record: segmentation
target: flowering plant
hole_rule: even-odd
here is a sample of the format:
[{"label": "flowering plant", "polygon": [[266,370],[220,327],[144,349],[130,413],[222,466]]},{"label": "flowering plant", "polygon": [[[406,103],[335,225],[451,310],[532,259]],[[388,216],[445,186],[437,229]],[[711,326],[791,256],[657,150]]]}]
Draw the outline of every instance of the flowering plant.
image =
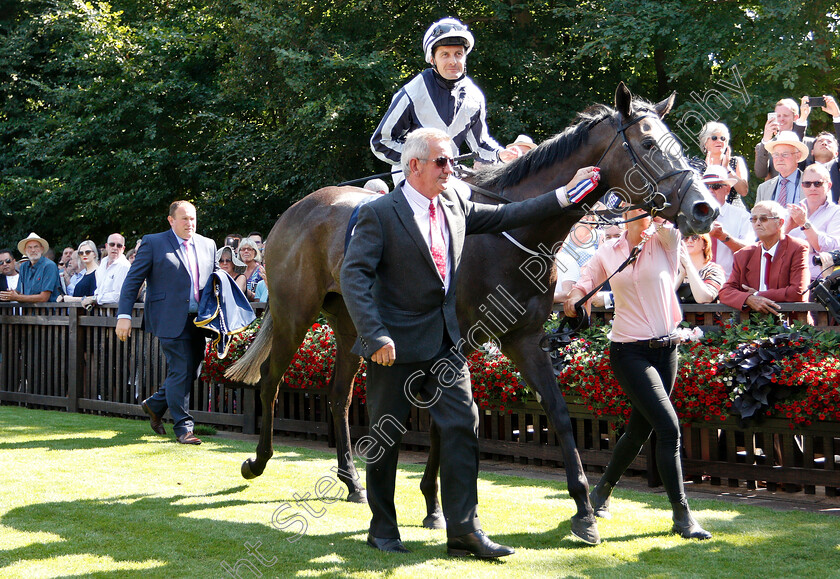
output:
[{"label": "flowering plant", "polygon": [[[840,362],[832,354],[836,349],[838,338],[833,332],[823,332],[801,324],[792,328],[776,324],[772,318],[754,315],[749,324],[723,323],[720,332],[709,333],[702,339],[685,344],[679,350],[678,374],[671,398],[682,422],[725,420],[730,413],[740,417],[742,422],[763,416],[787,418],[791,428],[810,425],[814,420],[840,420]],[[629,402],[617,384],[608,363],[609,345],[605,338],[606,326],[596,326],[571,343],[564,352],[566,365],[558,380],[561,389],[580,398],[594,414],[615,416],[621,424],[629,414]]]},{"label": "flowering plant", "polygon": [[[720,332],[711,332],[702,337],[696,332],[682,332],[693,339],[680,347],[677,379],[671,398],[682,422],[724,421],[732,413],[744,421],[765,416],[787,419],[791,428],[810,425],[815,421],[840,420],[840,361],[833,355],[840,341],[836,333],[819,331],[810,326],[794,324],[793,328],[776,324],[771,318],[755,316],[747,323],[722,323]],[[608,326],[601,324],[581,332],[561,349],[557,356],[563,363],[557,374],[558,385],[565,396],[577,399],[594,415],[616,417],[615,426],[625,423],[631,412],[631,404],[614,378],[609,361]],[[515,366],[495,347],[486,347],[471,354],[468,359],[475,400],[480,408],[511,412],[510,405],[532,397]],[[283,384],[289,388],[323,389],[331,378],[335,355],[335,342],[332,330],[326,323],[318,322],[310,330],[283,377]],[[260,320],[236,337],[227,358],[219,361],[213,349],[207,352],[202,377],[225,384],[224,369],[243,354],[259,326]],[[363,363],[354,380],[354,397],[364,402],[365,367]],[[558,326],[556,318],[547,322],[547,328]]]}]

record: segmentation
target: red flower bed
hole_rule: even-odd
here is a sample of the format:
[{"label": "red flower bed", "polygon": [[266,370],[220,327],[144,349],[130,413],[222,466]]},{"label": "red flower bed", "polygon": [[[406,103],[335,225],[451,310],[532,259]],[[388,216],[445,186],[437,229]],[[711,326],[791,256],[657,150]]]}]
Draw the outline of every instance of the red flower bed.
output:
[{"label": "red flower bed", "polygon": [[[711,334],[699,341],[680,346],[678,374],[672,398],[681,420],[686,423],[723,421],[733,413],[733,402],[745,392],[743,374],[723,364],[745,349],[773,351],[766,336],[777,336],[788,329],[757,318],[747,325],[724,325],[720,333]],[[772,370],[770,403],[760,414],[789,419],[791,428],[806,426],[818,421],[840,421],[840,361],[832,355],[837,350],[838,336],[830,332],[818,332],[808,327],[798,327],[797,340],[784,343],[800,347],[801,352],[771,361],[779,371]],[[614,377],[609,362],[609,342],[606,337],[607,327],[602,326],[586,331],[563,350],[565,364],[558,376],[558,385],[565,395],[578,398],[594,416],[615,416],[617,425],[622,424],[630,414],[630,404]],[[480,408],[510,411],[510,405],[528,399],[532,396],[512,363],[497,350],[473,352],[468,359],[475,400]],[[335,354],[335,343],[331,327],[317,322],[308,333],[283,378],[283,385],[293,388],[321,389],[325,387],[331,378]],[[220,361],[213,352],[208,351],[202,375],[207,380],[225,384],[224,369],[241,355],[252,340],[260,319],[253,326],[235,338],[228,357]],[[363,363],[354,383],[354,398],[364,401],[365,367]]]}]

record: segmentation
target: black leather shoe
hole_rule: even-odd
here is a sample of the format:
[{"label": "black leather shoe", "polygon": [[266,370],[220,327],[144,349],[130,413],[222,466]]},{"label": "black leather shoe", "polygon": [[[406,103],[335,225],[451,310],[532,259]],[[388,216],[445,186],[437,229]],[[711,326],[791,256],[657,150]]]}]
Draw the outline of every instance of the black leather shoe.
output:
[{"label": "black leather shoe", "polygon": [[411,552],[402,543],[400,539],[396,538],[376,538],[369,534],[367,538],[367,544],[371,547],[384,552],[405,553]]},{"label": "black leather shoe", "polygon": [[510,547],[498,544],[489,539],[481,529],[466,535],[447,539],[447,551],[450,556],[457,557],[463,557],[471,554],[478,558],[496,558],[510,555],[515,553],[514,549]]},{"label": "black leather shoe", "polygon": [[688,506],[687,502],[684,500],[676,503],[672,502],[673,518],[673,522],[672,533],[677,534],[686,539],[691,539],[706,540],[712,537],[711,533],[702,528],[693,517]]},{"label": "black leather shoe", "polygon": [[148,415],[150,419],[150,426],[154,432],[160,435],[165,435],[166,433],[165,429],[160,418],[152,411],[148,405],[146,399],[141,403],[141,407],[144,413]]}]

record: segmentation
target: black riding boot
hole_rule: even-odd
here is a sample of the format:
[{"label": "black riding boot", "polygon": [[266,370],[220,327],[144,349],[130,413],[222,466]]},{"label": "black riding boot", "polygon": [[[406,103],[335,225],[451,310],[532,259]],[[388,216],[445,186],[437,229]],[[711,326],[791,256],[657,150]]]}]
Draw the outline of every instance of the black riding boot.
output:
[{"label": "black riding boot", "polygon": [[674,524],[672,530],[673,533],[677,534],[686,539],[698,539],[700,540],[709,539],[713,536],[700,526],[693,517],[690,511],[686,499],[679,502],[672,502],[673,518]]},{"label": "black riding boot", "polygon": [[606,481],[602,478],[590,493],[590,502],[596,517],[607,519],[611,519],[611,514],[609,510],[610,497],[614,486]]}]

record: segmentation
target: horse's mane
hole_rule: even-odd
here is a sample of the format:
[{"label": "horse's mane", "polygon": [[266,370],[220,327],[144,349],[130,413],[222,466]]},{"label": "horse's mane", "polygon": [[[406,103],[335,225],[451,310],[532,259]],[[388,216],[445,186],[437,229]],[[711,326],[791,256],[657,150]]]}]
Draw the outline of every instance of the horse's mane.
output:
[{"label": "horse's mane", "polygon": [[[594,104],[576,115],[572,125],[560,133],[545,141],[526,155],[508,163],[482,166],[475,172],[475,185],[499,191],[517,184],[526,178],[537,173],[543,169],[566,159],[575,151],[587,143],[589,134],[593,127],[605,119],[611,118],[617,114],[616,110],[604,104]],[[652,104],[638,97],[634,97],[632,110],[634,114],[643,110],[653,110]]]}]

